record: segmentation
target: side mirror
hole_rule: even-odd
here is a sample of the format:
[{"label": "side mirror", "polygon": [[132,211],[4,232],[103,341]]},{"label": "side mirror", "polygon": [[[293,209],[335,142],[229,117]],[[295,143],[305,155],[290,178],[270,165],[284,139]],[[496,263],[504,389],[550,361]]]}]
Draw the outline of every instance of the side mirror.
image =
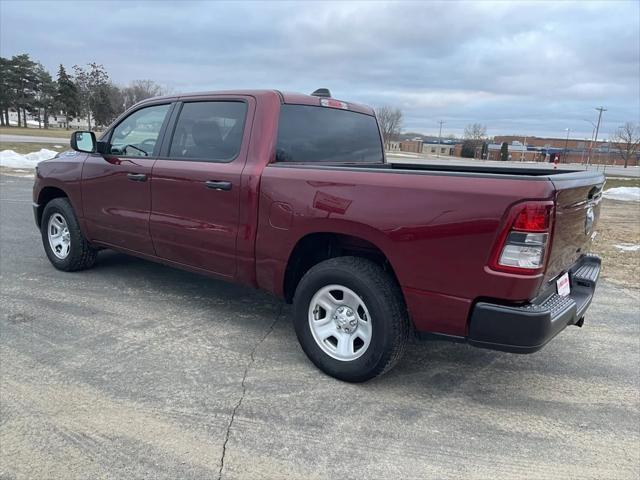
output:
[{"label": "side mirror", "polygon": [[71,135],[70,145],[72,149],[80,152],[89,153],[95,153],[97,144],[95,134],[89,131],[76,131]]}]

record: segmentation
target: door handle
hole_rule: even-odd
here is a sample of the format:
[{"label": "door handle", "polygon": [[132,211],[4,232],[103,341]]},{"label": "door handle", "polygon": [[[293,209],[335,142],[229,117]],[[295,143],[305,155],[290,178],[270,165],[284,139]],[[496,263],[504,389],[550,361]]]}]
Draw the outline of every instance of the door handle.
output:
[{"label": "door handle", "polygon": [[232,183],[227,181],[214,181],[210,180],[204,182],[207,188],[216,190],[227,191],[231,190],[232,186]]},{"label": "door handle", "polygon": [[147,175],[145,174],[140,174],[128,173],[127,175],[128,179],[132,181],[143,182],[147,180]]}]

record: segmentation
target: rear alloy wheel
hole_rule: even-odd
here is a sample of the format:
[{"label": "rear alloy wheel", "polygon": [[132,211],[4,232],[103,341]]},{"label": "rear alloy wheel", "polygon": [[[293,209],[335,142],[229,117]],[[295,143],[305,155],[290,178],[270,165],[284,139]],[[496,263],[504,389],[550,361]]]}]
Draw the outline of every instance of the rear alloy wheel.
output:
[{"label": "rear alloy wheel", "polygon": [[341,285],[330,285],[320,289],[314,296],[309,305],[309,325],[316,344],[328,355],[338,360],[351,361],[356,359],[365,353],[371,342],[372,330],[369,313],[362,299],[350,289]]},{"label": "rear alloy wheel", "polygon": [[312,267],[299,282],[294,299],[294,323],[298,339],[303,349],[311,361],[324,372],[338,379],[353,382],[365,381],[388,371],[401,357],[409,337],[409,321],[400,288],[390,274],[377,264],[367,259],[356,257],[337,257],[322,262]]}]

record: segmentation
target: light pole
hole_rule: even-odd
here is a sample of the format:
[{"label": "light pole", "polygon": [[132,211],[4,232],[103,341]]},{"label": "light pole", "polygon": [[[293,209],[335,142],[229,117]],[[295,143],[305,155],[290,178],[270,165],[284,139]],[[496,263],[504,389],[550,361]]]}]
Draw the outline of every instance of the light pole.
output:
[{"label": "light pole", "polygon": [[569,135],[571,130],[572,129],[569,128],[565,129],[567,132],[565,144],[564,153],[564,163],[567,163],[567,155],[568,143]]},{"label": "light pole", "polygon": [[[584,158],[585,150],[584,145],[581,152],[581,163],[584,163]],[[590,139],[585,138],[585,143],[586,145],[586,141]]]},{"label": "light pole", "polygon": [[525,160],[525,152],[527,149],[527,137],[524,137],[523,150],[522,148],[521,155],[521,162]]},{"label": "light pole", "polygon": [[593,146],[594,142],[595,143],[597,147],[597,139],[599,131],[599,129],[601,121],[602,113],[607,110],[607,109],[601,106],[601,107],[594,108],[599,112],[594,136],[594,140],[592,141],[589,149],[589,153],[587,157],[587,166],[591,165],[590,164],[591,158],[591,153]]},{"label": "light pole", "polygon": [[[584,140],[589,140],[587,149],[586,147],[587,155],[588,156],[589,155],[592,143],[593,143],[593,138],[595,133],[596,125],[595,123],[589,120],[585,119],[582,119],[586,122],[590,123],[592,126],[592,133],[590,138]],[[585,148],[583,151],[582,158],[584,159]]]},{"label": "light pole", "polygon": [[437,158],[439,158],[441,146],[441,140],[442,126],[445,122],[441,120],[440,122],[439,120],[439,134],[438,141]]}]

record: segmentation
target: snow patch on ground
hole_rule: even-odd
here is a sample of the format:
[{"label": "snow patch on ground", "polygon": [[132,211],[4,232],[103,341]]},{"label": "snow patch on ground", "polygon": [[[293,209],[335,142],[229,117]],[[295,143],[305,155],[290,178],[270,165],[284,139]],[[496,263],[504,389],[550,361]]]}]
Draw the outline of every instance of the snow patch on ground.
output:
[{"label": "snow patch on ground", "polygon": [[[35,127],[39,127],[43,124],[40,124],[37,120],[33,120],[29,119],[31,120],[27,120],[27,125],[30,125]],[[17,126],[19,122],[11,120],[13,121],[10,121],[10,125],[12,125]]]},{"label": "snow patch on ground", "polygon": [[12,150],[6,150],[0,151],[0,166],[10,168],[33,168],[41,161],[52,158],[58,154],[58,152],[47,149],[41,149],[40,151],[24,154],[19,154]]},{"label": "snow patch on ground", "polygon": [[614,245],[616,248],[622,251],[627,251],[631,252],[638,251],[640,250],[640,245],[624,243],[625,244],[618,244]]},{"label": "snow patch on ground", "polygon": [[419,155],[417,154],[411,154],[392,152],[387,152],[387,156],[392,157],[397,157],[414,158],[419,158]]},{"label": "snow patch on ground", "polygon": [[616,187],[605,190],[603,194],[604,197],[609,199],[621,201],[640,201],[640,187]]}]

